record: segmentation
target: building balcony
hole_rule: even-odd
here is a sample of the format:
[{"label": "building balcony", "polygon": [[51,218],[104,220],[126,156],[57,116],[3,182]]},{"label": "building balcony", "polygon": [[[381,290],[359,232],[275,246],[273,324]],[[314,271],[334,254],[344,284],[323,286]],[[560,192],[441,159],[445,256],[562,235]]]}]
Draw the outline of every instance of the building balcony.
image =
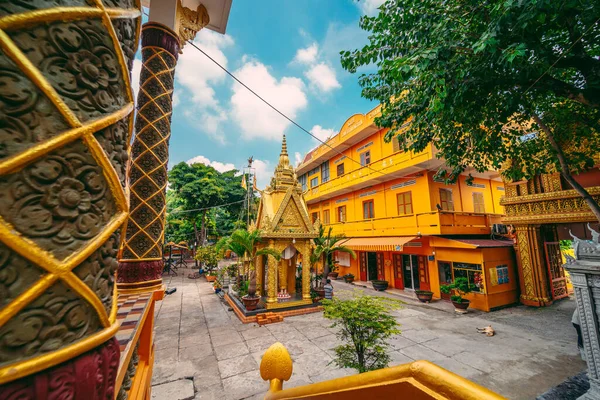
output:
[{"label": "building balcony", "polygon": [[[311,204],[316,202],[325,200],[384,182],[399,178],[412,176],[433,169],[437,168],[443,164],[442,160],[436,158],[434,148],[430,145],[426,150],[418,154],[410,152],[399,152],[389,156],[373,162],[367,166],[363,166],[331,179],[326,182],[306,190],[304,193],[304,197],[307,204]],[[346,161],[347,167],[354,167],[355,163]],[[332,172],[335,170],[332,163]]]},{"label": "building balcony", "polygon": [[325,226],[333,227],[333,234],[343,234],[347,237],[369,237],[392,236],[413,236],[419,233],[423,235],[475,235],[490,234],[493,224],[500,224],[502,215],[496,214],[486,214],[445,211],[437,211],[407,215],[329,224]]}]

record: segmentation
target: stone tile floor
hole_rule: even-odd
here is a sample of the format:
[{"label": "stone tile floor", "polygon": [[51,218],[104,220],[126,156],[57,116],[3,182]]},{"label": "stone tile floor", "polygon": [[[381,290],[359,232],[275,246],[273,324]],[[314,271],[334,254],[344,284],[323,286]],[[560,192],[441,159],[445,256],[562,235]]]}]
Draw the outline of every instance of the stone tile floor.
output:
[{"label": "stone tile floor", "polygon": [[[292,379],[284,384],[285,388],[331,379],[356,373],[352,370],[341,369],[331,364],[332,350],[338,342],[330,323],[319,313],[286,318],[283,322],[262,327],[255,324],[243,325],[213,291],[205,279],[189,280],[186,271],[180,269],[179,277],[164,277],[168,287],[176,287],[177,291],[157,304],[155,334],[155,362],[152,382],[154,399],[176,400],[181,399],[245,399],[262,398],[269,384],[261,379],[259,371],[260,360],[265,350],[276,341],[283,342],[295,362]],[[390,340],[392,366],[422,359],[428,360],[512,399],[531,399],[585,369],[585,363],[579,359],[575,332],[570,323],[574,302],[566,299],[549,308],[540,310],[523,307],[515,307],[490,313],[473,312],[462,316],[455,315],[450,304],[446,309],[438,304],[433,306],[407,301],[403,309],[393,312],[401,326],[402,334]],[[356,289],[344,283],[335,282],[336,295],[346,296]],[[477,333],[475,327],[493,326],[497,335],[491,338]],[[189,381],[193,382],[194,398],[190,396]]]}]

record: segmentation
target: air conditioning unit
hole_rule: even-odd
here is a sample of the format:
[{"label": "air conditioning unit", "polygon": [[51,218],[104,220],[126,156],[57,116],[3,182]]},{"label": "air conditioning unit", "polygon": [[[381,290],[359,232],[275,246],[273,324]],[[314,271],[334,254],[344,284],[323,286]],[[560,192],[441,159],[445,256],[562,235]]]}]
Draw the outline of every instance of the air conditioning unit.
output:
[{"label": "air conditioning unit", "polygon": [[504,235],[508,234],[508,229],[507,225],[501,224],[493,224],[493,227],[492,232],[496,234],[500,234]]}]

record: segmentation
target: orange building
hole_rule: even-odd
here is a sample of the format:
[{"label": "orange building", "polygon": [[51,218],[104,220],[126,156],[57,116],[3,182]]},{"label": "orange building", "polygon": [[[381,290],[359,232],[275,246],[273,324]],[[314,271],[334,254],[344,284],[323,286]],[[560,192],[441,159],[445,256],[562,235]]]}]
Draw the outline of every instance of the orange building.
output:
[{"label": "orange building", "polygon": [[349,118],[337,134],[305,156],[297,171],[311,218],[333,228],[335,234],[344,234],[348,239],[344,244],[357,251],[357,259],[353,260],[347,255],[339,254],[340,274],[352,273],[358,281],[387,280],[390,287],[403,290],[432,290],[435,299],[442,297],[439,286],[459,276],[467,277],[476,288],[476,292],[468,296],[472,307],[485,311],[518,302],[519,290],[513,242],[492,234],[493,224],[500,224],[504,211],[499,202],[504,193],[504,185],[497,171],[478,173],[471,171],[474,181],[468,182],[468,172],[455,183],[448,185],[433,178],[435,173],[443,164],[443,160],[437,159],[435,147],[430,146],[421,153],[403,152],[396,140],[386,144],[384,137],[387,130],[376,127],[373,121],[380,111],[378,107],[365,115],[357,114]]}]

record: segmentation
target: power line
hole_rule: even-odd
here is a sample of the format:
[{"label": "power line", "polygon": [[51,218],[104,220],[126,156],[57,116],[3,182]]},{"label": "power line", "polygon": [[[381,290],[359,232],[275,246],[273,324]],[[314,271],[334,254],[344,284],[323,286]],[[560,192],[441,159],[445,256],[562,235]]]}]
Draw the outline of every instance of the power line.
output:
[{"label": "power line", "polygon": [[244,199],[237,201],[219,205],[203,208],[194,209],[188,210],[181,210],[167,211],[168,214],[172,214],[185,213],[199,211],[209,210],[211,209],[223,207],[235,204],[241,203],[245,201],[245,199]]},{"label": "power line", "polygon": [[[227,69],[224,67],[213,58],[191,41],[188,41],[193,47],[199,51],[220,68],[233,79],[249,91],[260,100],[295,126],[335,152],[339,155],[344,156],[344,154],[319,138],[303,127],[278,109],[262,97],[243,82]],[[385,174],[380,170],[376,170],[368,165],[363,165],[358,161],[350,157],[345,156],[350,160],[362,167],[366,167],[371,170],[381,174]]]}]

